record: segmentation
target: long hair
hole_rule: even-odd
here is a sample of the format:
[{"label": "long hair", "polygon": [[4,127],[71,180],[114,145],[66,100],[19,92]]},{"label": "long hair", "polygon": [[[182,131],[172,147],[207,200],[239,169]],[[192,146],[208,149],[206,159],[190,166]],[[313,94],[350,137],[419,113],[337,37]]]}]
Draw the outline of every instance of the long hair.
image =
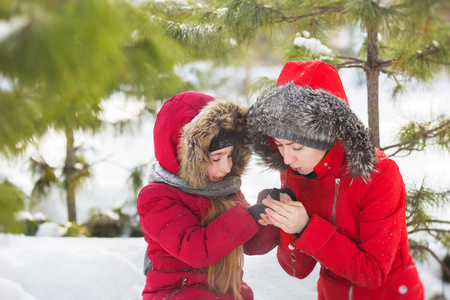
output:
[{"label": "long hair", "polygon": [[[228,292],[232,292],[235,300],[242,300],[242,297],[240,293],[241,287],[241,278],[243,266],[243,246],[241,245],[235,249],[219,261],[213,264],[208,267],[208,288],[215,293],[224,294]],[[211,207],[207,213],[203,218],[201,222],[201,226],[205,227],[217,217],[235,205],[233,201],[224,197],[223,199],[218,199],[210,200],[211,203]]]}]

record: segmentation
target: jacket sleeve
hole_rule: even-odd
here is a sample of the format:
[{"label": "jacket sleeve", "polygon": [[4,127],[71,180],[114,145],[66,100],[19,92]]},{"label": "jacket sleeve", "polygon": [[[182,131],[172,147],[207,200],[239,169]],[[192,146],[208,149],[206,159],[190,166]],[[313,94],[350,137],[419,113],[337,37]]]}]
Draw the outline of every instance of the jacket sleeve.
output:
[{"label": "jacket sleeve", "polygon": [[[295,235],[286,233],[280,229],[280,242],[278,247],[277,256],[278,261],[281,267],[290,275],[300,279],[304,279],[314,270],[317,260],[309,255],[298,249],[293,248],[289,249],[294,244],[296,239]],[[281,189],[286,187],[286,172],[280,172]]]},{"label": "jacket sleeve", "polygon": [[289,249],[291,243],[291,246],[295,240],[295,235],[285,233],[280,229],[281,238],[280,240],[280,244],[278,247],[277,258],[280,265],[288,274],[297,278],[302,279],[306,278],[314,269],[317,262],[315,258],[306,254],[301,251],[297,249]]},{"label": "jacket sleeve", "polygon": [[268,253],[278,245],[280,232],[278,228],[274,226],[270,225],[265,226],[258,224],[259,229],[258,233],[254,235],[251,239],[244,244],[244,253],[248,255],[260,255]]},{"label": "jacket sleeve", "polygon": [[258,228],[251,216],[240,203],[219,216],[206,227],[201,227],[197,216],[179,200],[179,195],[157,185],[149,185],[140,191],[138,198],[138,208],[142,230],[152,239],[157,242],[169,253],[194,268],[204,267],[215,263],[227,255],[233,250],[247,241],[256,234]]},{"label": "jacket sleeve", "polygon": [[293,243],[295,248],[313,257],[330,270],[354,283],[359,286],[371,289],[381,286],[385,281],[399,247],[403,246],[402,236],[405,230],[405,200],[406,196],[403,182],[397,166],[392,160],[386,159],[377,166],[379,172],[372,180],[366,191],[364,191],[359,202],[359,241],[355,242],[339,232],[334,225],[314,214],[302,235]]}]

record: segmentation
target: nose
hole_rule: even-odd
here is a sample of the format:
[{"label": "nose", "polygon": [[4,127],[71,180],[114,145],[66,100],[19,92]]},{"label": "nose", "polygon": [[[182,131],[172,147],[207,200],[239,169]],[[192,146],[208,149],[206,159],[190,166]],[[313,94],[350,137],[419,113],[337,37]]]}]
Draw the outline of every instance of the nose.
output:
[{"label": "nose", "polygon": [[287,165],[289,165],[295,161],[295,157],[288,149],[284,149],[284,151],[280,152],[283,157],[284,163]]},{"label": "nose", "polygon": [[231,159],[228,159],[224,161],[221,164],[221,166],[220,171],[226,174],[228,174],[231,170],[232,166],[232,162]]}]

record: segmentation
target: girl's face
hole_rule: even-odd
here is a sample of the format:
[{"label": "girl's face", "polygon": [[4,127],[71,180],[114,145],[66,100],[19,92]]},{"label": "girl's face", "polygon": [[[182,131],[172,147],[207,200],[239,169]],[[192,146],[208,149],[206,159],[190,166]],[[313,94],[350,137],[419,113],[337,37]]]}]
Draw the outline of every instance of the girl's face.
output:
[{"label": "girl's face", "polygon": [[234,148],[233,146],[228,146],[230,147],[223,148],[209,153],[210,161],[207,172],[208,174],[208,179],[213,182],[217,182],[222,181],[225,176],[230,172],[233,164],[231,155]]},{"label": "girl's face", "polygon": [[307,175],[314,171],[314,167],[320,162],[326,153],[327,152],[323,150],[319,150],[305,146],[301,145],[291,141],[278,138],[279,139],[273,139],[280,153],[283,157],[285,164],[290,166],[293,170],[303,175]]}]

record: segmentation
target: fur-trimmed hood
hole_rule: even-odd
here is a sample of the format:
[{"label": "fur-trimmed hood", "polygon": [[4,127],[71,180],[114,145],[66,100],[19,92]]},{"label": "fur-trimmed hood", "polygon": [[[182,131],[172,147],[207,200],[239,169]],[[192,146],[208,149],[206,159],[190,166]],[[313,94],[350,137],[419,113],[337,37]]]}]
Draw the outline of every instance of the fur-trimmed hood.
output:
[{"label": "fur-trimmed hood", "polygon": [[251,151],[244,143],[245,122],[248,109],[236,103],[226,100],[218,99],[207,104],[192,121],[184,126],[182,135],[180,142],[179,157],[181,161],[179,176],[193,187],[198,188],[203,186],[208,182],[207,173],[207,169],[210,162],[208,148],[214,137],[216,137],[221,130],[230,130],[235,131],[238,141],[232,153],[232,157],[233,165],[229,176],[239,176],[243,175],[251,157]]},{"label": "fur-trimmed hood", "polygon": [[186,92],[174,96],[165,103],[158,114],[154,129],[154,135],[155,155],[160,165],[172,173],[177,175],[195,189],[203,187],[209,182],[207,175],[207,169],[210,162],[208,148],[212,139],[218,134],[221,129],[234,130],[239,140],[232,154],[233,164],[230,176],[241,176],[244,172],[252,155],[250,149],[244,145],[243,137],[248,109],[238,104],[228,100],[215,99],[210,96],[196,92]]},{"label": "fur-trimmed hood", "polygon": [[[308,86],[301,86],[293,82],[273,88],[259,97],[250,109],[247,121],[247,142],[252,145],[253,151],[262,158],[265,164],[272,169],[281,170],[286,169],[283,158],[275,146],[271,137],[286,139],[315,149],[326,150],[330,149],[338,139],[344,147],[348,171],[352,178],[361,178],[365,181],[369,180],[374,169],[376,158],[374,146],[369,131],[350,108],[344,99],[338,97],[331,92],[320,89],[314,89]],[[312,79],[301,77],[305,82]]]}]

